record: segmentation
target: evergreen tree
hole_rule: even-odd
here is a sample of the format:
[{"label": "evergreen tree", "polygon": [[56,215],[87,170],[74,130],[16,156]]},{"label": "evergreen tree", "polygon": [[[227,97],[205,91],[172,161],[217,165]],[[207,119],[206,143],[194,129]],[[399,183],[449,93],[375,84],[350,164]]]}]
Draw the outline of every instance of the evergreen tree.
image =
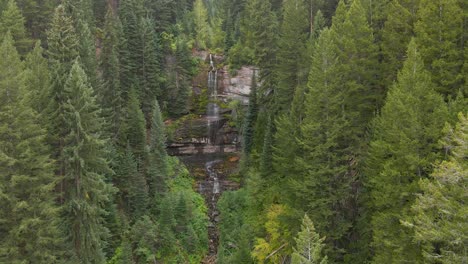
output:
[{"label": "evergreen tree", "polygon": [[132,150],[129,145],[128,145],[123,158],[122,163],[119,169],[119,181],[122,182],[121,187],[121,191],[125,192],[122,198],[124,201],[128,201],[128,214],[135,222],[147,213],[148,204],[149,200],[148,193],[148,188],[146,180],[143,174],[138,171],[138,165],[132,152]]},{"label": "evergreen tree", "polygon": [[152,206],[154,207],[160,203],[159,200],[167,190],[166,181],[168,177],[168,158],[166,150],[166,135],[163,121],[158,102],[155,100],[153,107],[149,151],[150,159],[148,173],[149,192]]},{"label": "evergreen tree", "polygon": [[283,18],[280,30],[280,36],[278,41],[277,66],[278,85],[275,92],[276,109],[289,110],[292,101],[295,89],[300,85],[306,84],[308,71],[307,41],[309,37],[309,30],[310,26],[307,7],[305,1],[301,0],[287,0],[283,2]]},{"label": "evergreen tree", "polygon": [[129,99],[127,103],[125,124],[124,127],[124,140],[129,143],[130,147],[131,148],[138,165],[138,170],[142,172],[144,162],[146,161],[146,126],[144,116],[141,110],[140,105],[136,91],[133,88],[130,92]]},{"label": "evergreen tree", "polygon": [[462,9],[458,0],[444,0],[438,1],[420,0],[420,8],[418,12],[418,21],[415,28],[417,38],[421,51],[421,55],[427,68],[431,74],[434,82],[437,86],[437,91],[447,97],[450,96],[454,98],[463,85],[464,79],[462,73],[462,69],[464,62],[464,41],[462,41],[464,32],[463,26],[464,14]]},{"label": "evergreen tree", "polygon": [[420,248],[412,242],[412,233],[398,222],[410,214],[410,207],[414,199],[414,194],[419,191],[418,179],[427,176],[431,170],[431,164],[439,157],[436,143],[440,136],[444,122],[447,118],[447,108],[441,96],[436,93],[431,82],[429,73],[425,71],[421,57],[413,39],[408,48],[407,59],[398,77],[398,81],[390,89],[386,103],[382,110],[382,114],[376,118],[374,125],[374,134],[370,147],[366,173],[367,184],[371,192],[372,209],[375,213],[372,218],[373,245],[375,250],[374,263],[399,263],[407,261],[414,262],[421,261],[421,255]]},{"label": "evergreen tree", "polygon": [[[32,52],[27,55],[26,60],[26,66],[27,70],[26,75],[26,82],[31,94],[31,104],[33,108],[37,113],[41,113],[47,107],[48,97],[47,99],[50,82],[50,75],[48,67],[48,61],[44,57],[44,51],[40,45],[40,42],[38,41],[35,46]],[[45,119],[45,117],[41,117],[41,119]]]},{"label": "evergreen tree", "polygon": [[[66,97],[64,93],[65,82],[69,74],[73,62],[78,55],[78,39],[71,18],[67,15],[63,5],[59,5],[56,9],[53,17],[51,26],[48,32],[48,56],[50,68],[50,85],[47,95],[47,102],[42,102],[47,105],[44,116],[48,117],[47,124],[48,136],[47,141],[54,151],[52,157],[57,160],[56,171],[60,176],[64,176],[64,165],[65,161],[63,158],[64,138],[68,130],[63,126],[64,116],[64,105],[66,101]],[[64,191],[62,183],[59,190],[61,193]],[[61,203],[63,201],[61,196]]]},{"label": "evergreen tree", "polygon": [[309,217],[305,215],[302,222],[302,226],[300,231],[295,239],[296,241],[296,246],[292,255],[292,264],[328,264],[328,257],[323,255],[322,251],[324,247],[323,240],[324,242],[325,238],[320,238],[319,234],[315,233],[315,228],[312,222]]},{"label": "evergreen tree", "polygon": [[210,47],[211,43],[209,42],[210,38],[209,33],[208,14],[203,0],[196,0],[194,4],[194,18],[196,38],[196,46],[200,49],[205,49],[209,47]]},{"label": "evergreen tree", "polygon": [[249,104],[245,121],[244,120],[243,135],[243,151],[245,155],[249,155],[252,149],[253,145],[253,141],[255,122],[257,118],[258,109],[257,94],[257,89],[256,72],[255,70],[252,76],[251,86],[251,90],[249,96]]},{"label": "evergreen tree", "polygon": [[[245,8],[245,15],[242,29],[243,33],[243,45],[252,50],[255,58],[253,62],[256,65],[260,68],[259,80],[262,84],[260,91],[260,94],[265,94],[270,95],[276,83],[276,79],[274,76],[274,71],[276,60],[277,43],[278,21],[276,14],[272,10],[270,1],[257,0],[247,1]],[[271,101],[271,97],[265,98],[262,97],[258,100],[265,101]]]},{"label": "evergreen tree", "polygon": [[104,176],[109,170],[104,149],[105,141],[100,138],[100,132],[102,121],[99,115],[99,111],[93,91],[88,82],[86,75],[77,59],[74,63],[64,87],[65,102],[63,107],[64,111],[64,126],[67,127],[67,132],[63,140],[65,146],[61,157],[64,162],[64,192],[65,200],[63,212],[64,229],[67,233],[67,237],[72,243],[75,253],[80,261],[88,263],[103,263],[105,258],[102,250],[108,231],[105,227],[103,218],[106,213],[103,207],[108,200],[112,188],[104,180]]},{"label": "evergreen tree", "polygon": [[400,70],[404,62],[406,54],[406,49],[411,39],[414,35],[414,25],[417,19],[416,13],[419,5],[419,1],[407,0],[394,0],[388,5],[387,18],[381,33],[382,41],[381,40],[382,59],[381,68],[382,70],[381,75],[383,79],[383,85],[387,88],[391,86],[396,79],[398,71]]},{"label": "evergreen tree", "polygon": [[151,116],[154,100],[161,97],[160,85],[161,75],[159,67],[159,47],[154,28],[155,27],[152,19],[148,18],[145,18],[140,21],[139,25],[140,35],[142,43],[142,50],[140,56],[138,71],[138,79],[140,84],[139,89],[140,101],[142,106],[142,110],[145,116],[145,119],[148,124],[151,122]]},{"label": "evergreen tree", "polygon": [[25,26],[25,20],[20,10],[17,5],[15,0],[9,0],[7,4],[6,9],[1,13],[0,20],[0,35],[5,36],[9,30],[15,42],[15,45],[18,51],[21,55],[25,55],[30,50],[32,46],[32,42],[28,36]]},{"label": "evergreen tree", "polygon": [[466,186],[468,179],[468,169],[466,161],[468,154],[468,120],[467,116],[459,113],[459,122],[454,130],[449,126],[447,138],[443,141],[444,148],[450,151],[450,156],[448,160],[443,162],[437,166],[430,179],[421,179],[419,183],[422,192],[417,198],[412,208],[414,216],[410,218],[412,223],[408,223],[410,227],[414,227],[415,233],[414,237],[417,242],[423,244],[423,255],[427,263],[464,263],[467,259],[466,250],[466,246],[468,242],[468,225],[465,200],[466,200]]},{"label": "evergreen tree", "polygon": [[160,235],[157,224],[152,221],[150,217],[144,216],[134,224],[131,230],[129,235],[130,239],[133,243],[133,252],[134,258],[136,263],[157,263],[158,254],[161,247],[160,240]]},{"label": "evergreen tree", "polygon": [[119,18],[109,7],[109,9],[105,17],[104,30],[104,36],[102,46],[102,52],[100,56],[100,67],[103,84],[96,90],[99,102],[103,109],[103,115],[109,124],[110,137],[115,140],[122,125],[123,117],[123,112],[125,105],[120,79],[119,43],[122,28]]},{"label": "evergreen tree", "polygon": [[0,45],[0,105],[0,225],[0,263],[57,263],[63,260],[63,240],[58,228],[59,223],[58,208],[54,201],[56,197],[53,191],[56,183],[48,150],[44,143],[45,131],[39,125],[37,113],[30,107],[28,99],[29,95],[25,84],[24,67],[15,48],[12,36],[8,32]]}]

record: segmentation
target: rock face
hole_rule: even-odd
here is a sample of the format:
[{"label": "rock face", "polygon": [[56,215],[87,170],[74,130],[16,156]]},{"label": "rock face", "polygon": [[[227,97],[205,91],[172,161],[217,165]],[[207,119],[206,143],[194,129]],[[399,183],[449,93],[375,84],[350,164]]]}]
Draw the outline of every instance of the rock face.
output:
[{"label": "rock face", "polygon": [[252,78],[254,74],[254,72],[258,72],[255,67],[251,66],[244,66],[237,71],[236,75],[232,76],[229,72],[228,66],[222,67],[221,74],[223,92],[226,96],[228,98],[232,100],[240,100],[244,105],[248,105],[248,97],[250,93],[251,89]]}]

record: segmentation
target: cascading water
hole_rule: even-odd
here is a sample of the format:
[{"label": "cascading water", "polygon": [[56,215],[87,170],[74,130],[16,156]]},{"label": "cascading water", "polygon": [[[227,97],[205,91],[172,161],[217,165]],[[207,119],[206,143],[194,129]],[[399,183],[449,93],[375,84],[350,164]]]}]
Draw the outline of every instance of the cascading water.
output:
[{"label": "cascading water", "polygon": [[[200,186],[200,190],[205,193],[207,205],[209,209],[209,217],[210,221],[209,232],[209,258],[211,261],[215,261],[218,243],[218,232],[216,225],[218,215],[217,206],[217,202],[220,195],[221,189],[219,178],[219,176],[215,168],[216,164],[222,161],[217,159],[215,155],[205,162],[206,177],[205,181]],[[210,96],[210,103],[208,104],[206,117],[208,130],[207,132],[208,144],[215,145],[218,143],[217,136],[220,120],[220,109],[217,103],[217,71],[212,54],[209,55],[210,61],[210,68],[208,74],[208,88]],[[203,190],[203,188],[209,188],[209,190]]]}]

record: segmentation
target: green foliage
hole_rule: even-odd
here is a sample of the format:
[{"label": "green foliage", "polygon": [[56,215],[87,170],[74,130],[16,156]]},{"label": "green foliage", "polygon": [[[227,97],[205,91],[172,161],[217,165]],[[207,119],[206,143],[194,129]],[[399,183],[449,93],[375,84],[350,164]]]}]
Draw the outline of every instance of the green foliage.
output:
[{"label": "green foliage", "polygon": [[415,233],[414,237],[415,241],[423,244],[423,255],[427,263],[463,263],[467,258],[466,251],[468,228],[467,209],[464,200],[466,200],[466,186],[468,178],[468,169],[466,161],[468,154],[467,148],[468,138],[468,121],[467,116],[459,113],[459,122],[454,129],[448,125],[445,130],[446,136],[443,141],[444,148],[450,152],[450,156],[448,160],[443,162],[437,166],[432,174],[430,179],[421,179],[419,183],[422,193],[418,195],[415,202],[412,206],[413,215],[406,224],[414,228]]},{"label": "green foliage", "polygon": [[[31,105],[37,113],[41,113],[47,106],[47,100],[48,90],[50,83],[50,76],[47,59],[44,58],[44,51],[40,45],[40,42],[38,41],[35,46],[33,50],[27,56],[25,62],[26,70],[27,70],[25,74],[26,82],[30,88],[29,91],[30,93]],[[41,119],[45,119],[42,116]]]},{"label": "green foliage", "polygon": [[16,48],[21,55],[25,55],[32,47],[32,42],[27,33],[26,32],[25,24],[25,20],[19,8],[14,0],[9,0],[7,4],[6,9],[1,13],[0,20],[0,35],[5,35],[9,30],[14,40]]},{"label": "green foliage", "polygon": [[292,264],[328,264],[328,257],[323,255],[322,251],[324,247],[323,241],[324,243],[325,238],[320,238],[319,234],[315,233],[315,228],[312,222],[306,214],[303,219],[302,224],[301,231],[297,235],[295,239],[296,243],[292,257]]},{"label": "green foliage", "polygon": [[63,198],[64,202],[62,215],[65,231],[74,248],[74,252],[81,261],[89,263],[102,263],[105,258],[102,251],[108,231],[103,224],[103,217],[106,213],[102,205],[109,199],[109,195],[114,189],[104,181],[104,175],[110,171],[104,148],[105,141],[99,135],[102,122],[99,116],[99,109],[92,89],[89,85],[86,75],[77,59],[73,65],[64,88],[65,102],[63,106],[64,112],[64,125],[68,130],[63,139],[64,147],[60,157],[64,162],[64,174],[63,183],[64,189]]},{"label": "green foliage", "polygon": [[459,40],[463,38],[464,31],[463,25],[464,15],[463,10],[460,5],[462,1],[454,0],[446,0],[438,1],[420,0],[420,8],[417,15],[418,21],[415,26],[415,30],[417,38],[421,51],[421,55],[428,70],[431,74],[433,80],[437,86],[437,91],[445,96],[455,97],[464,84],[462,69],[464,62],[464,42]]},{"label": "green foliage", "polygon": [[194,14],[195,26],[196,40],[196,44],[197,48],[202,49],[206,49],[206,48],[211,46],[211,45],[209,37],[209,30],[210,30],[208,22],[208,16],[206,8],[203,0],[196,0],[194,4]]},{"label": "green foliage", "polygon": [[140,107],[140,103],[137,95],[136,90],[132,89],[129,95],[129,99],[127,103],[125,123],[124,126],[124,142],[128,142],[138,165],[138,170],[142,173],[143,165],[146,159],[146,126],[145,119]]},{"label": "green foliage", "polygon": [[63,235],[59,231],[59,209],[55,202],[56,196],[53,191],[57,180],[54,176],[52,162],[47,148],[44,143],[45,131],[39,124],[38,114],[30,107],[28,99],[30,87],[26,87],[24,67],[15,48],[12,36],[8,32],[0,45],[0,106],[0,226],[0,263],[30,263],[34,262],[47,263],[59,263],[64,257]]},{"label": "green foliage", "polygon": [[308,17],[308,12],[305,1],[301,0],[288,0],[283,2],[283,18],[280,30],[280,36],[278,41],[277,66],[278,85],[275,91],[275,101],[276,109],[289,110],[293,97],[295,89],[300,85],[304,85],[307,81],[307,77],[309,70],[308,66],[309,62],[307,59],[307,43],[310,24]]},{"label": "green foliage", "polygon": [[254,130],[255,122],[257,118],[258,109],[257,94],[257,86],[256,75],[255,70],[252,79],[251,86],[251,90],[249,96],[249,104],[246,117],[243,126],[243,134],[242,132],[243,140],[243,151],[245,155],[249,155],[252,149],[253,145]]},{"label": "green foliage", "polygon": [[391,88],[385,105],[380,116],[374,121],[374,133],[369,152],[369,157],[367,162],[366,179],[368,187],[371,191],[372,210],[376,211],[372,218],[373,244],[375,252],[374,263],[400,263],[404,261],[421,261],[421,255],[420,248],[412,242],[412,232],[401,225],[399,220],[409,216],[411,205],[415,198],[414,194],[419,191],[418,180],[428,175],[432,169],[432,164],[439,156],[437,142],[440,138],[443,125],[447,117],[447,109],[442,97],[435,92],[428,73],[425,69],[414,39],[408,47],[407,59],[398,77],[398,81]]}]

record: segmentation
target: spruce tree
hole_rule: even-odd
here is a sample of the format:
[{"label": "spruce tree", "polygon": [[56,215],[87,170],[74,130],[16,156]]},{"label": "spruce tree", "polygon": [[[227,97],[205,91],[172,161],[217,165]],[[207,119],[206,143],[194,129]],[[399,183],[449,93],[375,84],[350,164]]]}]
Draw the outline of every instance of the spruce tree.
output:
[{"label": "spruce tree", "polygon": [[277,66],[278,85],[275,91],[275,104],[277,109],[288,110],[293,99],[295,89],[299,86],[307,82],[308,68],[309,61],[308,60],[307,40],[309,39],[309,31],[310,25],[306,3],[302,0],[287,0],[283,2],[283,17],[280,29],[280,35],[278,41]]},{"label": "spruce tree", "polygon": [[415,193],[419,192],[418,179],[428,176],[431,171],[432,164],[439,156],[437,147],[437,141],[440,137],[444,122],[447,118],[447,109],[442,97],[434,91],[434,86],[431,82],[429,73],[424,69],[424,65],[414,40],[408,46],[407,59],[398,77],[398,81],[391,88],[381,114],[374,122],[374,130],[367,163],[366,176],[366,184],[370,190],[373,215],[371,223],[373,235],[373,245],[375,252],[373,263],[399,263],[407,261],[414,262],[422,261],[420,249],[412,240],[412,232],[401,225],[399,221],[409,215],[411,205],[415,198]]},{"label": "spruce tree", "polygon": [[[78,38],[75,31],[71,17],[67,15],[64,5],[59,5],[56,9],[53,17],[51,26],[48,32],[48,48],[47,55],[49,60],[50,70],[50,86],[47,93],[47,101],[41,104],[47,104],[47,108],[43,114],[47,117],[47,125],[48,135],[47,142],[54,150],[52,157],[57,160],[56,171],[60,176],[64,176],[64,166],[65,160],[63,159],[64,139],[67,129],[63,126],[64,116],[64,105],[66,101],[66,97],[64,93],[65,82],[68,77],[71,68],[74,61],[78,55]],[[60,186],[60,192],[64,192],[62,183]]]},{"label": "spruce tree", "polygon": [[0,107],[0,229],[0,263],[57,263],[64,260],[64,242],[62,234],[59,230],[59,209],[55,203],[56,195],[53,190],[57,182],[54,173],[49,151],[44,143],[45,131],[39,124],[38,114],[30,107],[28,98],[30,95],[25,82],[24,67],[15,48],[12,36],[7,32],[0,46]]},{"label": "spruce tree", "polygon": [[[25,61],[27,70],[26,75],[26,84],[30,87],[31,99],[31,104],[34,110],[39,114],[43,112],[47,105],[49,98],[47,98],[48,94],[48,90],[50,85],[50,75],[48,67],[48,62],[46,58],[44,58],[44,51],[40,44],[40,41],[37,41],[35,46],[33,50],[27,56]],[[46,119],[42,115],[41,119]]]},{"label": "spruce tree", "polygon": [[151,206],[154,208],[160,204],[160,199],[167,190],[166,181],[168,178],[169,167],[168,162],[168,156],[166,150],[166,134],[161,112],[157,100],[155,100],[153,107],[149,151],[149,163],[148,174],[149,194],[151,201]]},{"label": "spruce tree", "polygon": [[159,45],[154,28],[154,23],[152,19],[148,18],[143,18],[139,24],[139,28],[142,45],[142,50],[139,59],[138,67],[139,91],[140,99],[142,110],[145,116],[145,119],[148,124],[151,122],[151,116],[154,100],[161,97],[161,92],[160,83],[162,79],[159,66]]},{"label": "spruce tree", "polygon": [[316,233],[315,228],[312,222],[309,217],[305,215],[302,221],[302,225],[301,230],[297,235],[295,239],[296,243],[292,257],[292,264],[328,264],[328,257],[323,255],[324,242],[325,238],[320,238],[319,234]]},{"label": "spruce tree", "polygon": [[63,106],[64,112],[64,126],[68,129],[63,140],[64,146],[62,157],[64,164],[64,203],[62,216],[67,237],[71,241],[75,253],[80,261],[87,263],[103,263],[105,259],[103,252],[104,244],[108,231],[105,227],[103,218],[106,213],[104,206],[108,200],[112,187],[105,182],[104,175],[110,172],[104,147],[106,142],[100,136],[102,121],[99,110],[93,90],[90,86],[85,73],[77,59],[74,63],[64,87],[65,102]]},{"label": "spruce tree", "polygon": [[103,109],[103,114],[109,126],[108,128],[111,138],[115,141],[122,124],[123,118],[123,110],[125,105],[120,78],[120,68],[119,49],[121,30],[122,30],[119,18],[109,7],[105,17],[104,28],[104,36],[102,46],[102,52],[100,56],[100,66],[102,82],[102,86],[96,88],[96,90],[99,102]]},{"label": "spruce tree", "polygon": [[196,38],[196,46],[200,49],[206,49],[210,47],[211,43],[209,42],[210,38],[209,33],[210,30],[208,22],[208,14],[203,0],[196,0],[194,4],[194,18]]},{"label": "spruce tree", "polygon": [[0,35],[5,36],[9,30],[15,42],[15,45],[18,51],[22,55],[26,55],[27,52],[29,52],[32,46],[32,42],[28,35],[26,31],[25,24],[25,20],[20,10],[17,5],[15,0],[9,0],[7,4],[6,9],[1,13],[0,20]]},{"label": "spruce tree", "polygon": [[126,196],[127,197],[123,197],[124,200],[128,199],[128,214],[135,222],[140,218],[147,213],[148,205],[149,201],[148,192],[148,187],[147,182],[143,174],[139,171],[137,166],[138,164],[135,159],[130,146],[128,146],[124,156],[122,164],[122,168],[120,171],[120,177],[123,178],[123,186],[128,192]]},{"label": "spruce tree", "polygon": [[443,142],[444,148],[450,152],[450,156],[448,160],[443,162],[437,166],[429,179],[420,179],[419,184],[422,191],[417,197],[415,202],[412,206],[412,214],[407,223],[411,227],[413,227],[415,232],[414,237],[415,241],[423,245],[423,254],[424,258],[427,263],[462,263],[467,260],[466,247],[468,240],[468,222],[466,210],[466,185],[468,181],[468,167],[466,162],[468,155],[468,116],[461,113],[459,115],[459,122],[454,129],[448,125],[446,128],[447,135]]},{"label": "spruce tree", "polygon": [[243,152],[245,155],[249,155],[251,151],[253,146],[253,142],[255,122],[257,118],[258,111],[257,92],[257,87],[256,74],[255,70],[252,76],[251,86],[251,90],[249,96],[249,103],[246,118],[243,125]]},{"label": "spruce tree", "polygon": [[138,170],[142,172],[144,162],[146,161],[146,126],[144,116],[141,110],[139,100],[136,92],[133,88],[130,92],[129,99],[127,103],[126,114],[124,129],[123,134],[125,142],[128,142],[136,160],[138,165]]},{"label": "spruce tree", "polygon": [[415,28],[418,43],[419,43],[422,57],[427,68],[433,77],[433,80],[437,86],[437,91],[447,97],[455,97],[464,84],[464,78],[462,74],[462,70],[464,62],[464,46],[466,44],[462,41],[464,32],[464,13],[459,0],[444,0],[438,1],[420,0],[420,8],[417,15],[418,19]]},{"label": "spruce tree", "polygon": [[381,41],[382,58],[381,69],[381,74],[383,81],[383,85],[388,89],[396,79],[398,71],[400,70],[404,62],[406,54],[406,49],[411,39],[414,35],[414,25],[417,19],[417,12],[419,4],[419,1],[409,0],[394,0],[388,5],[387,18],[381,33],[382,40]]}]

